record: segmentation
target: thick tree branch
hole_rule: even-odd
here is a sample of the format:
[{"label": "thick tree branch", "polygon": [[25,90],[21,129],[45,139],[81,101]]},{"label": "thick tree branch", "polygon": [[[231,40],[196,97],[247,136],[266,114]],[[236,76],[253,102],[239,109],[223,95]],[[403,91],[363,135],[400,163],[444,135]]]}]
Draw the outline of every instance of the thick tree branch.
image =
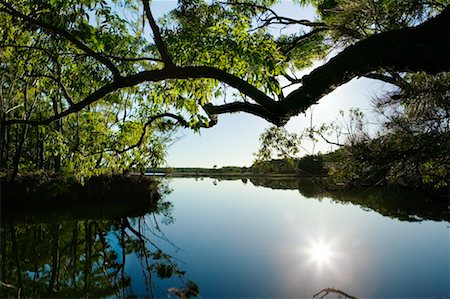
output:
[{"label": "thick tree branch", "polygon": [[[123,77],[100,88],[82,100],[76,103],[66,110],[47,119],[41,120],[31,120],[27,121],[19,119],[2,121],[2,125],[7,125],[24,123],[32,125],[47,125],[67,115],[81,111],[83,108],[100,100],[105,96],[120,89],[137,85],[144,82],[157,82],[169,79],[175,79],[206,78],[215,79],[224,82],[240,91],[258,103],[258,111],[262,111],[266,110],[267,115],[271,114],[270,110],[277,111],[277,103],[265,94],[251,85],[246,81],[225,72],[219,69],[211,67],[177,67],[172,69],[168,69],[145,71],[127,77]],[[270,121],[275,121],[275,118],[272,117]],[[248,112],[254,111],[251,108]]]},{"label": "thick tree branch", "polygon": [[[11,15],[21,19],[28,23],[39,27],[45,30],[50,33],[53,33],[62,37],[69,41],[78,48],[107,67],[112,73],[115,78],[120,77],[120,73],[116,66],[108,59],[102,55],[96,52],[91,49],[81,41],[69,32],[63,29],[34,18],[24,14],[16,9],[11,5],[3,1],[0,1],[0,10]],[[2,5],[5,8],[1,8]]]},{"label": "thick tree branch", "polygon": [[293,116],[303,112],[325,95],[354,78],[382,69],[390,69],[398,71],[424,71],[430,73],[436,73],[450,70],[450,5],[441,14],[416,27],[399,29],[374,35],[347,48],[333,58],[327,63],[302,78],[303,86],[289,94],[281,104],[282,114],[288,119]]},{"label": "thick tree branch", "polygon": [[263,118],[272,123],[279,123],[280,120],[278,116],[275,115],[264,109],[259,105],[246,102],[234,102],[221,105],[217,105],[208,104],[204,106],[205,111],[209,114],[215,115],[227,113],[244,112]]},{"label": "thick tree branch", "polygon": [[163,39],[161,35],[160,30],[152,14],[150,7],[149,1],[147,0],[142,0],[144,6],[144,10],[146,14],[146,16],[150,26],[153,33],[155,43],[163,61],[164,61],[165,67],[169,68],[173,68],[174,64]]},{"label": "thick tree branch", "polygon": [[[190,67],[166,67],[161,70],[144,71],[130,76],[117,78],[112,82],[105,85],[93,93],[64,111],[50,118],[41,121],[7,120],[1,124],[27,123],[33,125],[45,125],[70,114],[79,111],[85,107],[101,99],[110,93],[124,88],[134,86],[144,82],[156,82],[171,79],[195,79],[206,78],[218,80],[238,90],[243,94],[251,99],[255,103],[237,102],[218,106],[208,105],[204,107],[208,114],[218,114],[242,111],[261,117],[277,125],[283,125],[293,116],[303,112],[312,105],[316,103],[325,95],[354,78],[384,70],[407,71],[424,71],[430,73],[450,71],[450,5],[441,14],[416,27],[400,29],[382,33],[372,36],[348,47],[323,65],[302,78],[302,86],[288,95],[284,100],[276,101],[244,80],[217,68],[204,66]],[[170,64],[170,57],[163,57],[164,62]],[[162,49],[161,56],[166,51]],[[156,40],[163,41],[156,36]]]},{"label": "thick tree branch", "polygon": [[315,132],[318,133],[321,138],[327,143],[333,145],[334,145],[341,147],[345,145],[337,142],[335,142],[331,141],[324,136],[321,132]]}]

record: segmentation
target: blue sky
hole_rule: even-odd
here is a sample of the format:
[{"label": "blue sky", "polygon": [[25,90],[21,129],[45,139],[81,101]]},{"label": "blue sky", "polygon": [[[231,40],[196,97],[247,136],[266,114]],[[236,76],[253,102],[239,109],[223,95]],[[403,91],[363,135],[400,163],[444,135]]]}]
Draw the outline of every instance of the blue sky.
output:
[{"label": "blue sky", "polygon": [[[199,133],[195,133],[189,130],[181,129],[173,136],[179,139],[168,148],[167,166],[178,167],[200,167],[227,166],[231,165],[238,166],[250,166],[254,159],[253,153],[259,149],[259,135],[271,125],[264,120],[245,113],[219,115],[219,123],[212,128],[203,130]],[[319,103],[312,108],[313,114],[313,124],[328,123],[338,118],[340,110],[347,111],[351,108],[359,108],[367,115],[371,115],[371,99],[389,88],[377,81],[366,79],[355,79],[345,85],[340,87],[322,99]],[[295,18],[314,19],[314,9],[310,7],[302,8],[286,0],[276,6],[275,10],[281,15]],[[286,127],[289,131],[300,132],[310,125],[311,108],[306,113],[290,120]],[[152,8],[156,19],[176,6],[176,1],[168,0],[152,1]],[[330,151],[330,145],[321,142],[314,147],[314,153]],[[304,146],[307,151],[301,150],[300,155],[312,153],[313,148],[311,144],[305,143]]]},{"label": "blue sky", "polygon": [[[259,136],[270,124],[264,120],[245,113],[238,113],[229,115],[220,115],[218,124],[214,127],[202,130],[200,134],[187,130],[180,130],[178,134],[181,138],[168,149],[167,164],[173,167],[184,167],[191,166],[195,167],[232,166],[250,166],[254,159],[253,153],[259,149]],[[322,99],[319,103],[313,107],[313,120],[314,124],[328,123],[338,118],[340,110],[347,111],[351,108],[358,107],[367,115],[371,115],[371,98],[376,94],[380,94],[387,88],[377,81],[366,79],[356,79],[340,87]],[[310,109],[306,114],[298,116],[290,120],[286,127],[289,131],[299,132],[309,126]],[[328,151],[331,147],[322,141],[315,148],[315,153]],[[305,144],[306,149],[311,153],[312,149],[311,144]],[[300,155],[309,153],[302,150]]]}]

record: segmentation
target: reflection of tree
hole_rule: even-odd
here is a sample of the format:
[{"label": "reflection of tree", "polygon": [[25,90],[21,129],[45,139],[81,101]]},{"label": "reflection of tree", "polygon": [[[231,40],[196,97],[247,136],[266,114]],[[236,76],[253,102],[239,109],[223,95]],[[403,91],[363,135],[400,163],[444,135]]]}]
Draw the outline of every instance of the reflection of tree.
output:
[{"label": "reflection of tree", "polygon": [[91,221],[71,221],[63,224],[45,224],[31,225],[25,224],[9,226],[10,236],[3,234],[2,239],[2,281],[16,286],[16,290],[3,290],[3,296],[13,297],[17,294],[28,297],[80,297],[84,296],[101,297],[115,294],[115,286],[127,288],[128,284],[119,285],[116,283],[122,264],[116,262],[116,254],[110,245],[105,242],[104,233],[101,229],[109,229],[114,223]]},{"label": "reflection of tree", "polygon": [[403,190],[380,188],[351,189],[343,191],[327,191],[318,184],[310,180],[300,179],[288,179],[252,178],[251,181],[255,186],[261,186],[275,189],[298,190],[304,197],[309,198],[320,199],[327,197],[338,203],[350,203],[361,206],[364,209],[369,209],[377,212],[385,216],[405,221],[431,220],[440,221],[449,221],[447,205],[447,201],[428,199],[426,196],[416,192],[411,192]]},{"label": "reflection of tree", "polygon": [[[184,272],[178,266],[173,257],[163,252],[149,237],[149,221],[160,232],[155,215],[161,215],[165,224],[173,221],[170,213],[173,206],[159,197],[158,201],[148,209],[151,213],[144,216],[129,219],[125,217],[113,217],[109,219],[76,219],[70,216],[58,222],[32,223],[24,222],[3,222],[1,229],[1,297],[42,297],[46,298],[56,297],[60,298],[71,297],[126,297],[135,296],[132,287],[132,278],[127,271],[127,261],[133,256],[137,257],[145,279],[147,290],[147,296],[154,297],[155,278],[161,279],[175,277],[179,278],[179,289],[195,284],[184,279]],[[160,186],[161,193],[168,193],[168,189]],[[52,209],[48,206],[42,209]]]},{"label": "reflection of tree", "polygon": [[424,195],[414,192],[409,192],[405,190],[395,189],[393,190],[381,188],[373,188],[369,189],[359,189],[329,193],[328,196],[336,202],[343,203],[351,203],[377,212],[385,216],[403,221],[420,221],[424,220],[445,221],[449,221],[448,208],[448,202],[441,200],[435,200],[428,198]]}]

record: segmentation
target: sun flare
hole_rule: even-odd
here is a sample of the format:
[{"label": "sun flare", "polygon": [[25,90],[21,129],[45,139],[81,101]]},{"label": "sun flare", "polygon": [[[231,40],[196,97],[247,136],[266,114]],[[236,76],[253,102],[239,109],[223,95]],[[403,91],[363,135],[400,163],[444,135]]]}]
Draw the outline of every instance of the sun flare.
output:
[{"label": "sun flare", "polygon": [[331,249],[329,245],[321,242],[319,243],[313,244],[309,251],[311,257],[315,262],[320,263],[326,263],[330,262],[331,259],[333,254]]}]

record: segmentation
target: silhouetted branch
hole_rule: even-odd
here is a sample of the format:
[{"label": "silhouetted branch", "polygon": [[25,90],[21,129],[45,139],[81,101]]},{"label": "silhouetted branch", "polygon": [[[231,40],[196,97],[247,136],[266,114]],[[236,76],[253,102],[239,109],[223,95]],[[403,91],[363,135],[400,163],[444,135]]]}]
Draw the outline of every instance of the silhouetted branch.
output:
[{"label": "silhouetted branch", "polygon": [[[259,113],[261,117],[265,116],[266,120],[275,121],[275,117],[271,119],[269,110],[277,110],[277,103],[264,93],[245,81],[222,70],[212,67],[200,67],[177,67],[169,69],[143,71],[133,75],[121,78],[105,85],[94,92],[82,100],[76,103],[64,111],[49,118],[42,120],[27,120],[17,119],[2,121],[3,125],[21,124],[40,125],[47,125],[57,120],[70,114],[78,112],[85,107],[94,103],[109,94],[120,89],[137,85],[144,82],[158,82],[167,79],[173,79],[206,78],[215,79],[224,82],[240,91],[244,94],[251,98],[261,106],[254,111]],[[253,104],[254,107],[249,109],[248,112],[251,113],[258,105]],[[224,109],[217,109],[218,112]]]},{"label": "silhouetted branch", "polygon": [[292,41],[288,43],[280,43],[279,46],[284,46],[287,48],[282,48],[283,55],[287,55],[294,49],[302,42],[316,35],[317,34],[326,30],[326,28],[317,28],[303,35],[297,37]]},{"label": "silhouetted branch", "polygon": [[180,116],[170,113],[164,113],[150,117],[148,121],[144,124],[143,130],[139,139],[138,142],[122,150],[115,150],[116,153],[123,153],[137,147],[140,147],[144,140],[148,126],[149,126],[155,121],[161,118],[168,117],[176,119],[181,125],[187,128],[189,125],[187,121],[185,120]]},{"label": "silhouetted branch", "polygon": [[[73,106],[74,104],[73,100],[72,99],[68,93],[64,85],[61,81],[61,78],[56,78],[50,75],[44,74],[37,74],[31,73],[33,74],[25,74],[25,76],[36,78],[41,78],[39,77],[46,78],[47,78],[55,82],[60,88],[65,99],[66,99],[70,106]],[[58,75],[60,75],[59,72]]]},{"label": "silhouetted branch", "polygon": [[378,80],[391,84],[399,86],[399,81],[395,78],[394,77],[381,74],[377,73],[368,73],[370,74],[365,74],[364,77],[376,80]]},{"label": "silhouetted branch", "polygon": [[114,60],[123,61],[128,61],[132,62],[143,61],[162,62],[165,62],[161,59],[150,57],[121,57],[113,55],[106,55],[106,57],[107,57]]},{"label": "silhouetted branch", "polygon": [[328,295],[329,293],[333,293],[344,296],[346,298],[353,299],[357,299],[357,298],[338,289],[332,288],[326,288],[317,293],[318,294],[313,295],[313,298],[317,298],[321,299]]},{"label": "silhouetted branch", "polygon": [[161,56],[163,61],[164,61],[165,67],[169,68],[173,68],[174,66],[170,53],[169,53],[164,41],[161,35],[160,30],[151,12],[150,5],[148,0],[143,0],[144,10],[146,14],[146,16],[150,26],[153,33],[155,43]]},{"label": "silhouetted branch", "polygon": [[[166,65],[165,69],[144,71],[125,77],[116,77],[114,81],[106,84],[67,109],[49,118],[42,120],[6,120],[0,123],[6,125],[21,123],[33,125],[46,125],[68,115],[79,111],[85,107],[120,89],[134,86],[146,82],[158,82],[169,79],[215,79],[237,89],[245,96],[250,98],[252,102],[237,102],[216,106],[209,104],[204,107],[208,114],[215,114],[230,113],[242,111],[261,117],[276,125],[284,125],[290,118],[303,112],[338,87],[355,78],[385,70],[413,72],[422,71],[433,73],[448,71],[450,67],[450,31],[448,25],[450,18],[450,5],[439,15],[415,27],[404,28],[385,32],[371,36],[346,48],[322,66],[315,69],[308,75],[302,77],[302,86],[292,92],[280,101],[276,101],[260,90],[246,81],[218,68],[206,66],[184,67],[170,66],[171,61],[150,11],[148,0],[144,0],[148,17],[155,35],[155,41]],[[69,33],[41,24],[45,27],[70,40],[74,38]],[[3,8],[1,10],[16,14],[27,21],[28,17],[14,10]],[[86,48],[94,58],[100,60],[106,58]],[[86,47],[76,39],[72,42],[78,44],[81,50]],[[3,7],[11,6],[0,1]],[[38,20],[30,19],[36,24],[40,24]],[[104,64],[108,65],[109,59]]]},{"label": "silhouetted branch", "polygon": [[259,28],[265,27],[273,24],[290,25],[299,25],[311,27],[327,27],[326,23],[320,22],[316,22],[303,19],[295,19],[278,15],[274,10],[266,6],[260,5],[254,3],[234,1],[228,2],[221,2],[224,4],[232,6],[246,6],[254,9],[255,13],[258,9],[264,13],[270,13],[272,16],[264,19],[262,18],[259,19],[264,23],[261,25],[257,27]]},{"label": "silhouetted branch", "polygon": [[231,102],[233,103],[228,103],[220,105],[207,104],[203,107],[205,111],[209,114],[214,114],[218,115],[219,114],[241,112],[246,112],[262,118],[272,123],[280,123],[280,119],[276,115],[271,113],[267,110],[263,108],[259,105],[247,102]]}]

